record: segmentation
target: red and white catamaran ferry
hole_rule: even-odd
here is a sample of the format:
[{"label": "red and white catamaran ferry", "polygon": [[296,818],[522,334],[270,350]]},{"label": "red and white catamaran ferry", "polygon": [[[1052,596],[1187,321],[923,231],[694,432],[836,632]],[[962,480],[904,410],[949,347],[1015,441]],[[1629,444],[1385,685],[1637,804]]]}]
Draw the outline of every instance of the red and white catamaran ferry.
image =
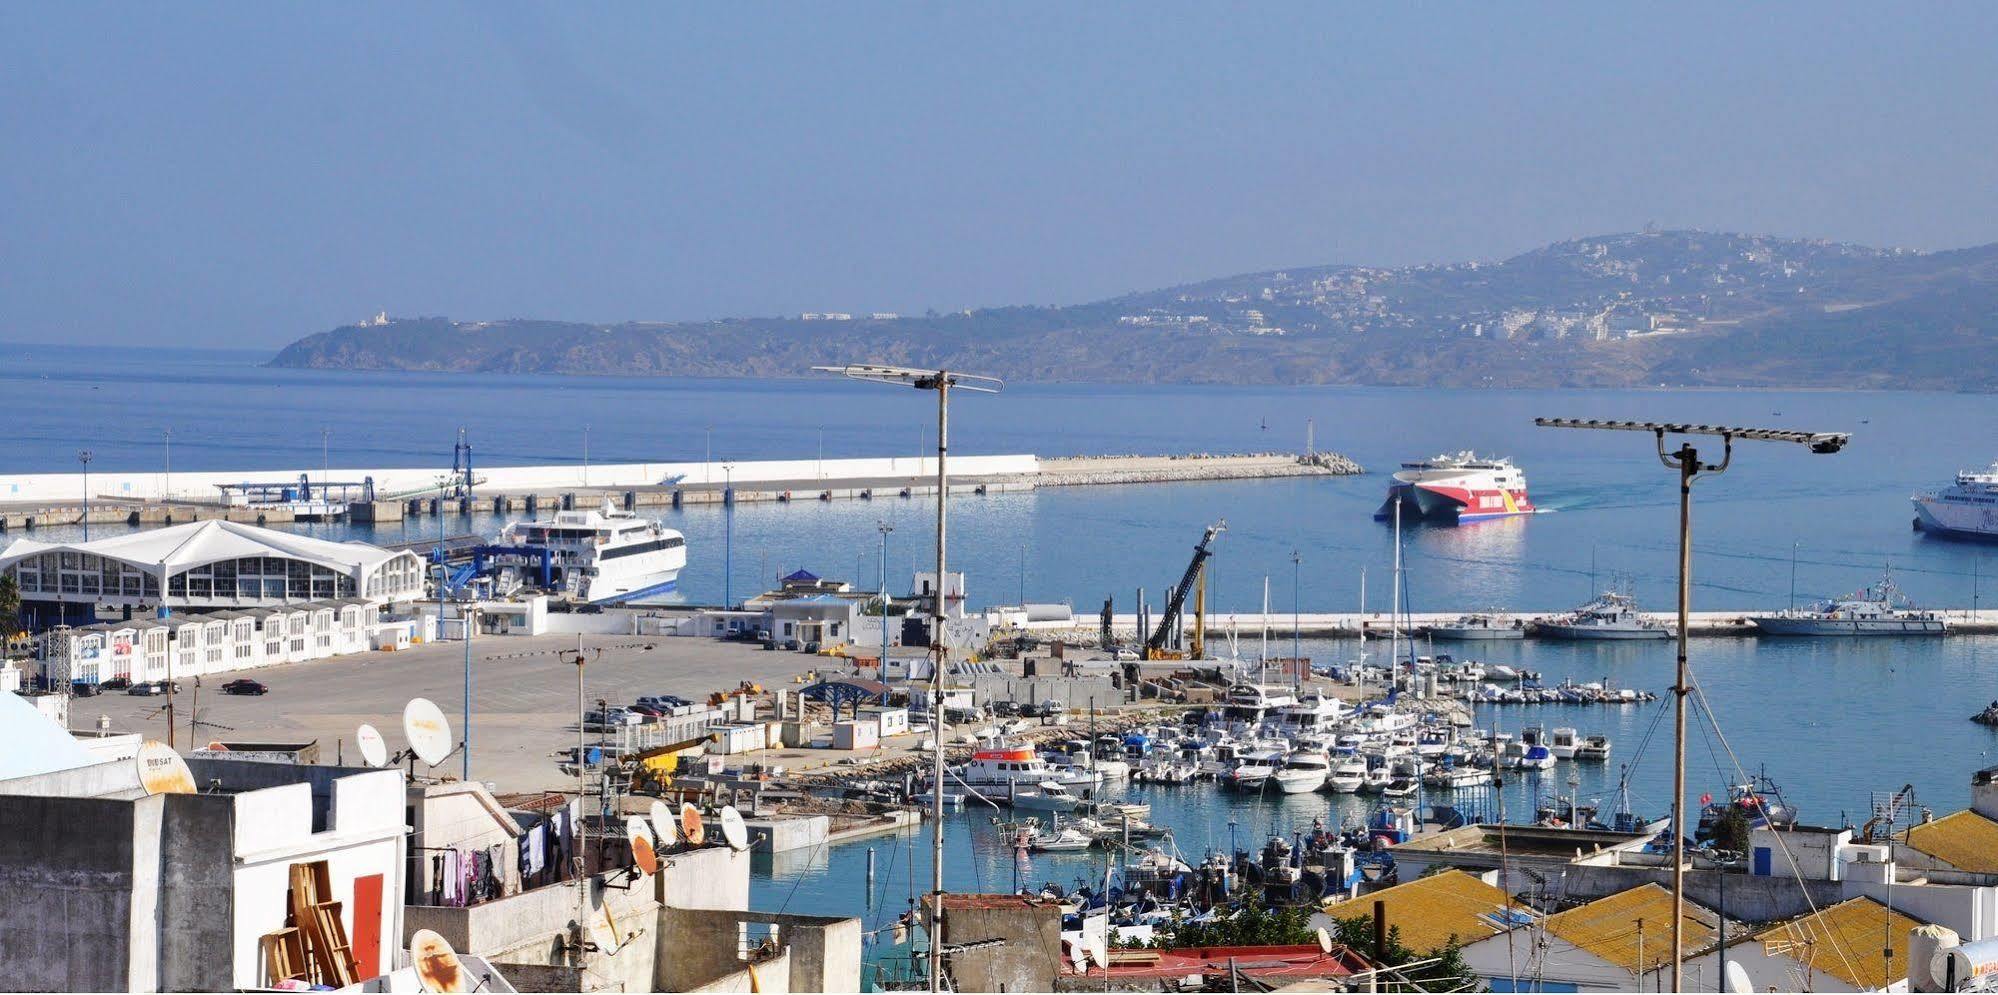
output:
[{"label": "red and white catamaran ferry", "polygon": [[1402,520],[1459,523],[1534,513],[1523,472],[1505,458],[1485,458],[1468,451],[1402,463],[1385,500],[1374,516],[1377,521],[1394,519],[1396,499],[1400,498]]}]

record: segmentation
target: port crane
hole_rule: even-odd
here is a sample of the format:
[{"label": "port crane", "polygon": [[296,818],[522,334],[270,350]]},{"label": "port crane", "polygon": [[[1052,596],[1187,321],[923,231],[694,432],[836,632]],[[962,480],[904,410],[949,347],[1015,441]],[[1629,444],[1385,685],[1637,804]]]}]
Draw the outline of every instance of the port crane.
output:
[{"label": "port crane", "polygon": [[[1172,588],[1160,619],[1146,643],[1143,656],[1147,660],[1177,659],[1177,654],[1167,648],[1172,636],[1177,632],[1187,596],[1200,583],[1204,592],[1204,576],[1205,564],[1212,554],[1211,544],[1218,535],[1226,530],[1225,518],[1208,527],[1194,549],[1192,557],[1179,583]],[[1191,648],[1193,655],[1198,658],[1202,650],[1202,633],[1197,629]],[[1197,607],[1204,622],[1204,604]]]}]

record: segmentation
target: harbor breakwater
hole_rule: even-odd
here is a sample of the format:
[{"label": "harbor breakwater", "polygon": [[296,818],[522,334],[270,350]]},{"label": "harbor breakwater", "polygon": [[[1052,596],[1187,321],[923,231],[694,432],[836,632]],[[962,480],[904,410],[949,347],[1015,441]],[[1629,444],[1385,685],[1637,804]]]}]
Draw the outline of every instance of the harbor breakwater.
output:
[{"label": "harbor breakwater", "polygon": [[[594,506],[606,497],[626,508],[722,502],[858,499],[933,495],[937,465],[934,456],[855,459],[673,462],[473,468],[472,498],[456,493],[462,479],[447,468],[358,468],[204,472],[179,474],[114,472],[87,475],[91,523],[144,525],[217,518],[274,525],[292,521],[295,513],[286,508],[223,504],[221,485],[248,482],[372,483],[376,500],[353,506],[356,520],[383,521],[446,510],[539,513],[557,508]],[[1336,454],[1257,453],[1043,458],[1029,454],[956,456],[948,466],[952,492],[983,493],[1063,485],[1118,484],[1356,474],[1364,472],[1356,462]],[[83,523],[85,516],[85,474],[0,475],[0,531]]]}]

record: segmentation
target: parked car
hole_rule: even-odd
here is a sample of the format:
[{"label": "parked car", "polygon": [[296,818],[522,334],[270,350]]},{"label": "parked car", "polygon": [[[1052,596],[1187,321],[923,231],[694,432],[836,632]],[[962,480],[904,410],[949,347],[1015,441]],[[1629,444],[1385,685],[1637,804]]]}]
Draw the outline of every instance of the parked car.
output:
[{"label": "parked car", "polygon": [[649,720],[655,720],[664,716],[665,712],[655,706],[639,703],[625,707],[627,711],[639,714]]},{"label": "parked car", "polygon": [[691,703],[687,699],[674,695],[657,695],[655,696],[642,696],[636,699],[637,704],[650,707],[656,709],[662,714],[669,712],[673,709],[687,706]]},{"label": "parked car", "polygon": [[813,640],[805,643],[802,648],[803,652],[815,654],[821,652],[822,645],[818,640]]},{"label": "parked car", "polygon": [[784,640],[782,644],[783,648],[788,651],[798,651],[801,647],[801,642],[794,638]]},{"label": "parked car", "polygon": [[593,710],[585,714],[584,725],[585,731],[605,731],[615,728],[639,725],[643,723],[644,717],[637,713],[621,707],[614,707],[609,709]]},{"label": "parked car", "polygon": [[74,681],[72,685],[72,694],[77,697],[85,697],[94,696],[100,693],[98,685],[83,681]]},{"label": "parked car", "polygon": [[[164,681],[152,681],[132,683],[127,693],[131,695],[158,695],[168,693],[168,682]],[[177,694],[181,689],[181,684],[176,680],[172,685],[172,690]]]},{"label": "parked car", "polygon": [[96,686],[100,692],[128,689],[131,683],[128,678],[120,677],[115,677],[101,682]]},{"label": "parked car", "polygon": [[222,687],[222,693],[236,695],[263,695],[268,693],[268,687],[262,683],[253,679],[241,678],[225,683]]}]

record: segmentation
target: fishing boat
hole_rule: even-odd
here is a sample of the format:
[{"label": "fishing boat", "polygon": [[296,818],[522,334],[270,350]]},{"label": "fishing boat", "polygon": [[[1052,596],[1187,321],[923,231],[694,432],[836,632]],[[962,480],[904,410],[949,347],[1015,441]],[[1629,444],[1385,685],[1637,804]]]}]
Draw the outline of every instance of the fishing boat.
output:
[{"label": "fishing boat", "polygon": [[1045,782],[1053,782],[1073,791],[1094,788],[1101,781],[1095,771],[1078,767],[1057,767],[1048,763],[1027,746],[996,743],[974,753],[972,759],[955,772],[966,787],[985,795],[1002,798],[1012,793],[1016,785],[1031,791]]},{"label": "fishing boat", "polygon": [[1649,618],[1640,613],[1629,595],[1614,591],[1602,593],[1586,604],[1567,614],[1536,623],[1535,632],[1548,638],[1567,640],[1629,640],[1670,638],[1673,631],[1662,623]]}]

